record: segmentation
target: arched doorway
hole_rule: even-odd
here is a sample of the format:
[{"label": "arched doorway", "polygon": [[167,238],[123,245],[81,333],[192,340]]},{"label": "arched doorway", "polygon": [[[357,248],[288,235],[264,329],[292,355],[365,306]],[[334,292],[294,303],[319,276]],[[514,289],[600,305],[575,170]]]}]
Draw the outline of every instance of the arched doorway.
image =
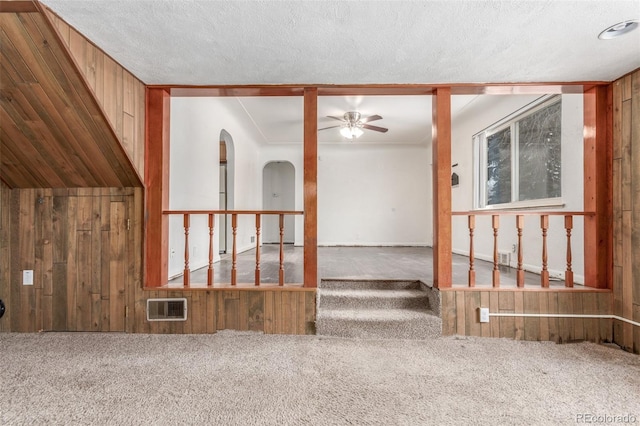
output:
[{"label": "arched doorway", "polygon": [[[263,169],[263,210],[295,210],[295,168],[292,163],[285,161],[274,161],[266,164]],[[264,215],[262,225],[263,243],[279,243],[280,238],[279,229],[279,220],[277,215]],[[295,223],[294,216],[289,215],[285,216],[284,233],[284,242],[288,244],[293,244],[295,239]]]},{"label": "arched doorway", "polygon": [[[234,169],[235,159],[233,138],[226,130],[222,129],[220,135],[219,184],[219,210],[234,210]],[[227,253],[230,247],[229,236],[231,233],[231,221],[229,215],[220,215],[220,222],[217,227],[218,228],[219,242],[218,240],[219,253]]]}]

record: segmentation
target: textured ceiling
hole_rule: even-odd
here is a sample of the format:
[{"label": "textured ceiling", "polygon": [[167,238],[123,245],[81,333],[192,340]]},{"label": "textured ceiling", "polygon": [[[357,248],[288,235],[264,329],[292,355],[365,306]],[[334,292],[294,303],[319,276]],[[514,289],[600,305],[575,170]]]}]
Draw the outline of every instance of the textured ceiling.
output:
[{"label": "textured ceiling", "polygon": [[45,4],[147,84],[188,85],[283,84],[450,83],[610,81],[640,67],[640,30],[621,38],[603,41],[596,38],[600,31],[621,21],[640,18],[640,0],[520,1],[263,1],[97,0],[42,0]]}]

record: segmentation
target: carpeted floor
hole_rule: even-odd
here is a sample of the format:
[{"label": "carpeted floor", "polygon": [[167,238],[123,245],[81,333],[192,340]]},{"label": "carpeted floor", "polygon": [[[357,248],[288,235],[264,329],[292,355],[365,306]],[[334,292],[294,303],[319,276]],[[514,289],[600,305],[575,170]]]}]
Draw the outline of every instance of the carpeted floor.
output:
[{"label": "carpeted floor", "polygon": [[504,340],[447,337],[424,341],[339,339],[314,336],[268,336],[254,333],[222,332],[215,335],[143,335],[78,333],[0,334],[0,424],[113,424],[318,425],[445,425],[450,424],[513,425],[576,424],[590,416],[624,416],[640,424],[640,357],[609,347],[586,343],[562,345]]}]

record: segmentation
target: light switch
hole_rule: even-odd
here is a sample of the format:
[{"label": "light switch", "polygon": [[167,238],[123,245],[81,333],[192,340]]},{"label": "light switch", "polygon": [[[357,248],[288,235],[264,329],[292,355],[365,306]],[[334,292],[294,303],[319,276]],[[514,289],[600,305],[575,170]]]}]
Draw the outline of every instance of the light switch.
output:
[{"label": "light switch", "polygon": [[23,270],[23,285],[33,285],[33,276],[34,271],[32,270]]}]

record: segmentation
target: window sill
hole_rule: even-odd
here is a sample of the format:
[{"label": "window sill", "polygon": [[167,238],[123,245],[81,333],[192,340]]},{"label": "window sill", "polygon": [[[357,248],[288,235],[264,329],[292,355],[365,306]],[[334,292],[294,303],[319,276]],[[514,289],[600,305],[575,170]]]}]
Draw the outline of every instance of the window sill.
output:
[{"label": "window sill", "polygon": [[492,205],[474,209],[474,211],[510,210],[525,210],[548,209],[562,209],[566,206],[561,198],[554,198],[550,199],[533,200],[511,203]]}]

